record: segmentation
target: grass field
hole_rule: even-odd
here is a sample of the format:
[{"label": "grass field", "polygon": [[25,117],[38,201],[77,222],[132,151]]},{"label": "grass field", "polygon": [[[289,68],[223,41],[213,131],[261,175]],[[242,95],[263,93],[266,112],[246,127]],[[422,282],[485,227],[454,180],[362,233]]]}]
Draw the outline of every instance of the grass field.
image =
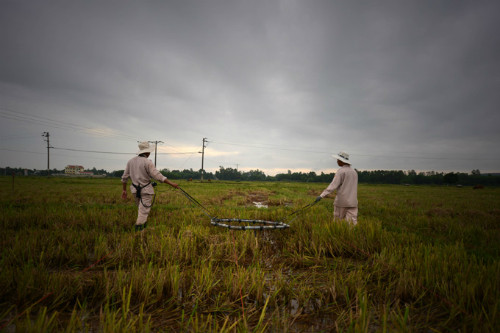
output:
[{"label": "grass field", "polygon": [[[500,188],[479,189],[450,187],[359,185],[359,224],[355,227],[333,220],[332,198],[323,200],[305,211],[292,221],[289,229],[265,231],[235,231],[213,226],[202,210],[169,186],[159,185],[147,229],[138,233],[133,231],[137,210],[130,194],[127,202],[121,199],[120,179],[28,178],[0,177],[1,232],[0,326],[4,332],[141,332],[156,331],[221,332],[406,332],[500,332]],[[180,186],[217,217],[255,219],[278,221],[313,201],[328,184],[306,183],[214,182],[206,183],[179,181]],[[269,208],[255,208],[253,201],[265,202]]]}]

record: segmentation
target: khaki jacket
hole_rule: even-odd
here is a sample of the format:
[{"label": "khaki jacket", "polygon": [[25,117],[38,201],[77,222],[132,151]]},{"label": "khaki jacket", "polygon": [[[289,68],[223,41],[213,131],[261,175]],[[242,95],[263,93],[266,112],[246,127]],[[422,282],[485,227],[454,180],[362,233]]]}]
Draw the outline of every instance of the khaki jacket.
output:
[{"label": "khaki jacket", "polygon": [[335,175],[334,178],[327,188],[319,195],[323,198],[337,189],[337,194],[333,204],[338,207],[358,207],[357,193],[358,177],[357,172],[352,168],[348,165],[345,165],[339,169]]},{"label": "khaki jacket", "polygon": [[[121,179],[122,183],[127,183],[128,179],[130,178],[133,184],[143,186],[149,183],[152,178],[160,182],[165,182],[163,181],[167,178],[161,174],[155,167],[152,161],[145,157],[137,156],[128,161],[126,168],[123,175]],[[141,190],[141,193],[146,194],[154,194],[154,187],[150,184]],[[135,188],[132,184],[130,187],[131,193],[137,193]]]}]

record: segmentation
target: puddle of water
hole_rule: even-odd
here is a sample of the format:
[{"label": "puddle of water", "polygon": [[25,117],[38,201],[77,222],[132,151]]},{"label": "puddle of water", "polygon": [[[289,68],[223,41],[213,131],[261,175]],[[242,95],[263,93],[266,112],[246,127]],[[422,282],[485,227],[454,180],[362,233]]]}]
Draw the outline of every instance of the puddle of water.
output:
[{"label": "puddle of water", "polygon": [[268,208],[268,205],[263,203],[264,202],[253,202],[254,205],[258,208]]},{"label": "puddle of water", "polygon": [[291,299],[290,306],[290,314],[291,316],[295,316],[297,313],[299,309],[299,302],[295,299]]}]

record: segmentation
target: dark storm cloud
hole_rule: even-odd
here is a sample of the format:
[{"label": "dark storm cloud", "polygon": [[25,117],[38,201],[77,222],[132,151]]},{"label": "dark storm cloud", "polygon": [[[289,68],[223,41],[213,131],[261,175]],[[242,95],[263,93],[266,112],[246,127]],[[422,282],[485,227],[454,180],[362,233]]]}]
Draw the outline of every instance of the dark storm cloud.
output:
[{"label": "dark storm cloud", "polygon": [[[149,132],[149,139],[166,137],[179,146],[200,145],[202,136],[213,140],[210,149],[233,151],[233,155],[214,158],[213,163],[237,163],[254,168],[301,168],[319,170],[333,168],[329,153],[344,149],[352,153],[361,169],[383,168],[469,170],[474,162],[466,158],[490,158],[476,167],[496,170],[499,162],[498,106],[500,44],[496,14],[500,5],[487,1],[400,2],[290,1],[3,1],[0,16],[0,88],[1,106],[93,126],[102,126],[135,136]],[[250,145],[271,144],[268,149],[257,149],[240,145],[221,145],[217,141]]]}]

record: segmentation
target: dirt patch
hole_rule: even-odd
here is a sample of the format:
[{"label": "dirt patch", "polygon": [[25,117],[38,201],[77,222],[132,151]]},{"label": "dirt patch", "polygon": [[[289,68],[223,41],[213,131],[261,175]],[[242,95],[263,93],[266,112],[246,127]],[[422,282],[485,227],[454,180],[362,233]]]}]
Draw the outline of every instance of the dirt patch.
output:
[{"label": "dirt patch", "polygon": [[247,206],[254,206],[256,202],[265,205],[267,205],[268,199],[268,193],[263,191],[254,191],[246,193],[239,192],[238,195],[242,197],[242,198],[238,200],[238,205]]},{"label": "dirt patch", "polygon": [[230,190],[228,195],[231,196],[245,196],[246,194],[244,192],[237,190]]},{"label": "dirt patch", "polygon": [[317,195],[321,194],[322,191],[319,191],[315,189],[309,189],[307,192],[308,195],[315,196],[319,196]]},{"label": "dirt patch", "polygon": [[267,194],[263,192],[251,192],[247,194],[245,199],[246,203],[253,204],[254,202],[258,202],[267,204],[268,198],[268,194]]},{"label": "dirt patch", "polygon": [[293,206],[293,202],[286,200],[282,198],[278,199],[269,199],[267,203],[269,207],[270,206],[287,206],[285,207]]},{"label": "dirt patch", "polygon": [[228,200],[235,199],[238,206],[256,206],[256,203],[267,206],[293,206],[293,202],[289,200],[282,198],[269,198],[269,196],[273,194],[273,192],[263,191],[257,191],[243,192],[239,190],[231,190],[222,196],[214,197],[209,199],[210,204],[223,205],[224,201]]},{"label": "dirt patch", "polygon": [[500,217],[500,209],[491,209],[493,210],[489,210],[488,213],[495,217]]},{"label": "dirt patch", "polygon": [[410,199],[406,199],[405,201],[405,205],[409,207],[415,208],[415,207],[419,206],[419,203],[415,201]]},{"label": "dirt patch", "polygon": [[434,207],[426,212],[426,215],[429,217],[455,217],[457,214],[453,209],[437,207]]}]

